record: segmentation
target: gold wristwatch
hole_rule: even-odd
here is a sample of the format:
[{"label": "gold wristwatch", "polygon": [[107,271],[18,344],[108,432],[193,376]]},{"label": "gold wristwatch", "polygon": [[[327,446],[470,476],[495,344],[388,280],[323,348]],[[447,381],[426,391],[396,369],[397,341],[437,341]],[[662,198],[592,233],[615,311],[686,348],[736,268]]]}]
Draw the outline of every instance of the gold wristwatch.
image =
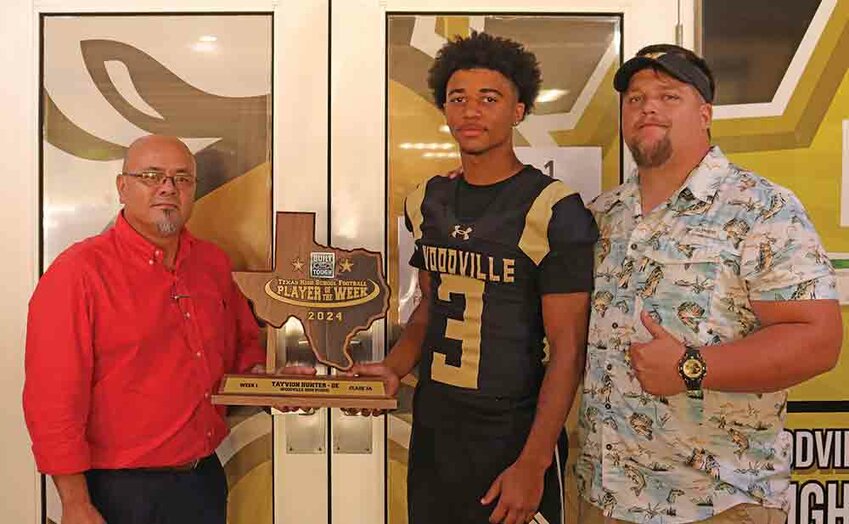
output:
[{"label": "gold wristwatch", "polygon": [[685,346],[685,352],[678,364],[678,370],[679,374],[683,380],[687,389],[687,393],[690,398],[703,398],[701,387],[702,382],[707,373],[707,367],[706,363],[698,349],[690,346]]}]

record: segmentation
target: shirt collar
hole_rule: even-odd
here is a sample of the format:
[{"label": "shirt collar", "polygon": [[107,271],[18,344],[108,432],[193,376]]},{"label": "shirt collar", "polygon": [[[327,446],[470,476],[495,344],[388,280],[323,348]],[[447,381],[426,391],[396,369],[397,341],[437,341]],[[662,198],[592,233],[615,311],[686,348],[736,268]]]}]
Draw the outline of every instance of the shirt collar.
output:
[{"label": "shirt collar", "polygon": [[637,198],[639,195],[639,178],[635,170],[632,175],[621,187],[619,191],[618,197],[621,201],[626,202],[631,199]]},{"label": "shirt collar", "polygon": [[721,182],[727,173],[729,162],[718,146],[712,146],[699,164],[690,174],[685,182],[683,187],[679,194],[683,193],[686,188],[692,196],[704,202],[712,201],[718,190]]},{"label": "shirt collar", "polygon": [[[681,188],[670,198],[670,202],[675,203],[681,198],[691,201],[695,199],[705,202],[711,201],[717,192],[721,181],[727,173],[729,162],[718,146],[712,146],[702,160],[690,173]],[[620,197],[623,201],[627,198],[638,195],[638,183],[639,177],[637,168],[634,169],[623,186]]]},{"label": "shirt collar", "polygon": [[[118,215],[115,221],[114,230],[118,240],[135,254],[140,256],[147,261],[154,261],[161,262],[163,256],[162,249],[157,246],[145,238],[132,227],[125,218],[122,210]],[[178,251],[175,261],[175,266],[179,264],[188,254],[195,239],[184,226],[180,234],[180,239]]]}]

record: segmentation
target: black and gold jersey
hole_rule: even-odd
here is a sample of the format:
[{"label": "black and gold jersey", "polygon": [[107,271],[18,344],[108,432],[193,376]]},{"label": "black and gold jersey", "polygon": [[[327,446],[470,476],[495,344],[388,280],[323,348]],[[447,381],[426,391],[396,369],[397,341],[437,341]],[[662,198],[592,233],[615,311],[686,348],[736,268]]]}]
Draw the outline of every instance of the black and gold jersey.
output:
[{"label": "black and gold jersey", "polygon": [[416,248],[410,263],[431,274],[431,301],[429,305],[429,321],[419,368],[419,381],[478,397],[523,397],[536,394],[543,375],[543,330],[541,296],[548,293],[588,292],[592,285],[592,247],[598,235],[594,221],[578,194],[531,166],[526,166],[522,171],[497,185],[480,187],[486,198],[471,218],[460,198],[469,199],[475,188],[462,180],[434,177],[424,182],[406,198],[405,207],[407,225],[414,237]]}]

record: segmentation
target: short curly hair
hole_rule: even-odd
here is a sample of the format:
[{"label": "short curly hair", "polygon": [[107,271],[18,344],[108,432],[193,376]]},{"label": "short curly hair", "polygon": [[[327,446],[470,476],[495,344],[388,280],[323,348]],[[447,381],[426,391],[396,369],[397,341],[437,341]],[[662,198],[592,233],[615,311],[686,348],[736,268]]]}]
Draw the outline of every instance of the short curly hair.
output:
[{"label": "short curly hair", "polygon": [[532,111],[542,81],[540,69],[536,56],[519,43],[509,39],[473,31],[469,37],[459,37],[450,41],[440,49],[432,66],[429,71],[428,84],[438,108],[443,109],[446,101],[446,87],[450,78],[456,71],[480,68],[499,72],[511,81],[517,88],[519,101],[525,105],[525,115]]}]

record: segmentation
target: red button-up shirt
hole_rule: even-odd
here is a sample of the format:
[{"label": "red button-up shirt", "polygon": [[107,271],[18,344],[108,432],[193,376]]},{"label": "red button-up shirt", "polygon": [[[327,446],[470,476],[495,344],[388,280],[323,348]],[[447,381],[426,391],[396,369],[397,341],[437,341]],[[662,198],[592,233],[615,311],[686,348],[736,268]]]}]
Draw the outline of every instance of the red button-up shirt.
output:
[{"label": "red button-up shirt", "polygon": [[258,342],[258,327],[246,301],[232,279],[229,259],[219,248],[182,231],[173,272],[164,267],[162,250],[145,240],[119,215],[114,228],[72,246],[57,258],[42,277],[30,301],[26,347],[26,379],[23,397],[24,410],[39,471],[49,474],[69,474],[95,468],[109,469],[177,465],[211,454],[228,432],[224,407],[211,405],[210,399],[224,372],[242,372],[264,361],[264,352]]}]

